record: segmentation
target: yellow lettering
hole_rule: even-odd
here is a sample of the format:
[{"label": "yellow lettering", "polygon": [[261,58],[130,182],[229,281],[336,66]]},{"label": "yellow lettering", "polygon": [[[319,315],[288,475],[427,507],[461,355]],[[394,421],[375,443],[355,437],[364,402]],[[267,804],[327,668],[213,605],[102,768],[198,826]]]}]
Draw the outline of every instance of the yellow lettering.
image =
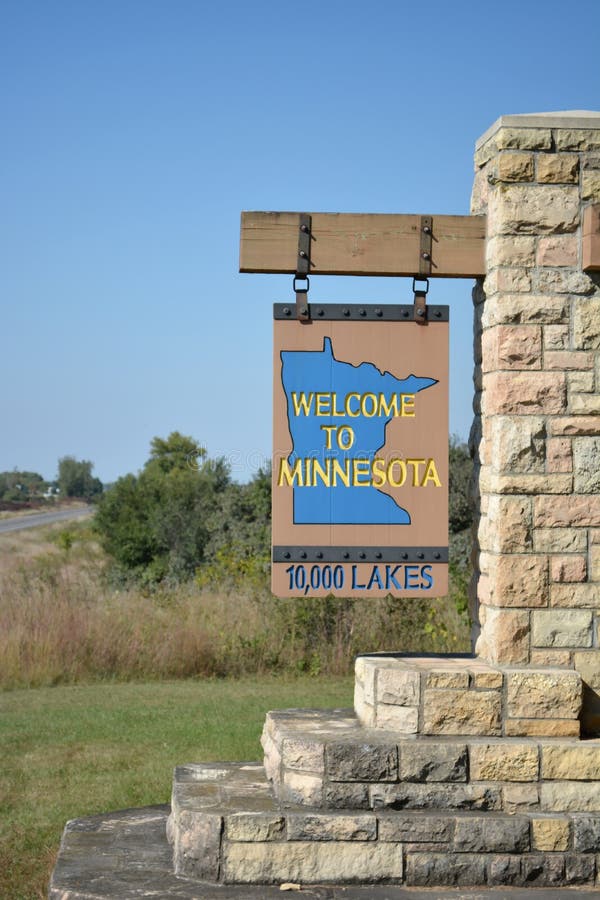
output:
[{"label": "yellow lettering", "polygon": [[415,415],[414,407],[415,395],[413,394],[401,394],[401,410],[400,415],[403,417],[414,417]]},{"label": "yellow lettering", "polygon": [[[370,465],[368,460],[362,459],[352,459],[352,487],[361,486],[370,486]],[[368,481],[359,481],[359,476],[366,476]]]},{"label": "yellow lettering", "polygon": [[323,484],[327,487],[331,487],[331,459],[327,459],[325,462],[325,470],[316,459],[313,462],[313,474],[311,482],[311,486],[316,486],[318,476]]},{"label": "yellow lettering", "polygon": [[329,415],[331,411],[331,394],[325,393],[316,393],[316,416],[320,417]]},{"label": "yellow lettering", "polygon": [[302,460],[297,458],[291,471],[287,459],[281,459],[280,463],[278,479],[278,486],[283,486],[284,482],[289,486],[292,486],[296,480],[299,487],[303,487],[302,466]]},{"label": "yellow lettering", "polygon": [[294,415],[298,417],[301,413],[306,416],[310,415],[314,398],[314,394],[312,391],[308,396],[308,400],[305,393],[301,392],[298,396],[297,392],[292,392],[292,401],[294,409]]},{"label": "yellow lettering", "polygon": [[331,396],[332,398],[332,407],[333,405],[332,414],[333,417],[342,417],[346,414],[342,408],[341,410],[337,408],[337,393],[333,392]]},{"label": "yellow lettering", "polygon": [[380,458],[374,458],[372,465],[372,486],[378,488],[384,486],[386,483],[386,479],[385,460]]},{"label": "yellow lettering", "polygon": [[398,408],[398,395],[394,394],[390,397],[388,402],[383,394],[380,394],[379,399],[380,415],[391,416],[393,411],[394,417],[398,417],[399,413]]},{"label": "yellow lettering", "polygon": [[[405,483],[407,471],[405,462],[401,459],[395,458],[390,461],[387,470],[387,477],[389,482],[392,487],[401,487]],[[397,466],[399,470],[399,474],[398,478],[394,478],[394,468]]]},{"label": "yellow lettering", "polygon": [[425,473],[422,484],[421,486],[425,486],[431,479],[436,487],[441,487],[441,484],[437,470],[435,462],[433,459],[428,459]]},{"label": "yellow lettering", "polygon": [[350,487],[350,460],[345,460],[343,469],[338,459],[333,459],[333,473],[332,477],[333,485],[336,488],[338,476],[343,485],[346,487]]},{"label": "yellow lettering", "polygon": [[412,486],[419,486],[419,466],[425,464],[426,460],[424,459],[407,459],[406,462],[408,465],[412,466],[413,470],[413,475]]},{"label": "yellow lettering", "polygon": [[[345,399],[345,411],[347,416],[352,417],[358,417],[360,413],[360,395],[357,393],[349,393]],[[358,402],[358,408],[355,413],[352,410],[350,404],[351,399],[356,399]]]},{"label": "yellow lettering", "polygon": [[[363,395],[362,394],[360,408],[362,415],[369,418],[375,416],[377,412],[377,399],[374,393],[368,393]],[[367,409],[367,401],[371,401],[372,404],[370,413]]]}]

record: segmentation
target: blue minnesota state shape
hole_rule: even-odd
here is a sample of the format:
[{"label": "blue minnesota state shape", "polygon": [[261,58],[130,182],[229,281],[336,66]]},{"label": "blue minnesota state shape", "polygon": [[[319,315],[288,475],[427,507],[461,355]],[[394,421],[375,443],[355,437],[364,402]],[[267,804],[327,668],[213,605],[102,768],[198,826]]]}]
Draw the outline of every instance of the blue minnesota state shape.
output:
[{"label": "blue minnesota state shape", "polygon": [[276,484],[293,488],[294,524],[410,524],[410,513],[380,489],[387,485],[396,488],[408,484],[419,487],[440,486],[434,460],[387,459],[376,456],[384,445],[386,427],[393,417],[415,418],[414,395],[438,382],[434,379],[410,375],[401,380],[367,362],[356,365],[336,360],[330,337],[325,337],[322,351],[281,351],[281,379],[287,402],[288,420],[293,449],[288,458],[280,460]]}]

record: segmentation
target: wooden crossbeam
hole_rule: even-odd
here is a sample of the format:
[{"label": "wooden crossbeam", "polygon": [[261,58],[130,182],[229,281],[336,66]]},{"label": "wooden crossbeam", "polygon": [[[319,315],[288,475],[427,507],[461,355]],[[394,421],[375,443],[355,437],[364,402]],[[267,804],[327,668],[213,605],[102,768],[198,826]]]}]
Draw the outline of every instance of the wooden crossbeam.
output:
[{"label": "wooden crossbeam", "polygon": [[600,271],[600,204],[594,204],[585,209],[583,217],[582,242],[582,266],[584,271]]},{"label": "wooden crossbeam", "polygon": [[[405,214],[372,214],[312,213],[310,274],[389,276],[414,276],[423,271],[421,257],[421,216]],[[240,271],[251,273],[292,273],[296,271],[298,251],[299,213],[289,212],[241,212]],[[486,216],[432,216],[432,245],[430,277],[481,277],[485,275],[485,250]]]}]

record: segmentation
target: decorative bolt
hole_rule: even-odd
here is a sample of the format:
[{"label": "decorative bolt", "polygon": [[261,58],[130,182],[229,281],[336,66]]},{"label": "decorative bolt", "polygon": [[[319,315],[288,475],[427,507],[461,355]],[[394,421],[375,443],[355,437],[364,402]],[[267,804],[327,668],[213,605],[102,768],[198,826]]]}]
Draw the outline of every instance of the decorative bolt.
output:
[{"label": "decorative bolt", "polygon": [[375,315],[378,317],[382,317],[383,313],[381,308],[376,308],[375,311]]},{"label": "decorative bolt", "polygon": [[308,307],[305,305],[303,305],[300,309],[300,314],[303,315],[307,315],[308,313]]},{"label": "decorative bolt", "polygon": [[381,552],[377,552],[375,555],[376,559],[380,559],[382,558],[382,554]]},{"label": "decorative bolt", "polygon": [[420,308],[418,308],[417,311],[417,316],[422,317],[424,316],[424,309]]},{"label": "decorative bolt", "polygon": [[424,559],[424,555],[423,553],[419,553],[418,555],[418,559],[422,560]]},{"label": "decorative bolt", "polygon": [[435,312],[435,317],[437,318],[441,318],[441,310],[440,312],[439,310]]},{"label": "decorative bolt", "polygon": [[284,554],[283,553],[285,559],[289,559],[291,555],[289,551],[285,551]]},{"label": "decorative bolt", "polygon": [[304,551],[300,553],[300,557],[303,559],[306,559],[307,557],[307,555],[305,551]]},{"label": "decorative bolt", "polygon": [[366,315],[366,309],[362,308],[361,308],[359,312],[359,313],[361,317],[365,317]]},{"label": "decorative bolt", "polygon": [[402,556],[403,559],[407,560],[408,558],[408,553],[403,553]]},{"label": "decorative bolt", "polygon": [[299,256],[304,259],[307,258],[307,255],[305,251],[304,250],[300,250],[299,252]]},{"label": "decorative bolt", "polygon": [[432,228],[431,230],[431,226],[427,225],[426,225],[424,226],[423,227],[423,232],[426,234],[431,234]]},{"label": "decorative bolt", "polygon": [[438,552],[434,554],[434,558],[439,560],[441,558],[441,554]]},{"label": "decorative bolt", "polygon": [[350,556],[350,555],[347,551],[343,553],[343,557],[344,559],[348,559]]},{"label": "decorative bolt", "polygon": [[408,318],[409,314],[407,310],[403,311],[403,316],[404,318]]},{"label": "decorative bolt", "polygon": [[349,308],[345,307],[343,309],[343,315],[347,317],[350,315],[350,311]]},{"label": "decorative bolt", "polygon": [[300,230],[304,233],[308,233],[309,230],[307,225],[305,224],[303,224]]},{"label": "decorative bolt", "polygon": [[424,260],[429,260],[431,259],[431,255],[429,252],[425,251],[423,251],[421,255]]},{"label": "decorative bolt", "polygon": [[359,556],[361,559],[365,559],[366,557],[366,553],[364,552],[360,552]]},{"label": "decorative bolt", "polygon": [[322,317],[324,314],[324,310],[323,308],[319,308],[318,311],[318,316]]},{"label": "decorative bolt", "polygon": [[284,313],[284,315],[289,316],[291,313],[291,311],[289,307],[284,307],[283,311]]},{"label": "decorative bolt", "polygon": [[323,557],[323,553],[320,551],[319,550],[316,554],[317,559],[322,559]]}]

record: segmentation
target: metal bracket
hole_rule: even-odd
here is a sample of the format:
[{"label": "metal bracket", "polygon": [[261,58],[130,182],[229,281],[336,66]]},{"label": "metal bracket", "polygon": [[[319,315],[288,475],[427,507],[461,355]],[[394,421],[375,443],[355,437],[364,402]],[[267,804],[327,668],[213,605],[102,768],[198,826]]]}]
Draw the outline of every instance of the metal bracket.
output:
[{"label": "metal bracket", "polygon": [[[296,316],[298,320],[306,322],[310,320],[310,308],[308,302],[309,279],[311,248],[311,235],[312,217],[308,214],[300,213],[299,217],[298,250],[296,270],[292,289],[296,292]],[[306,282],[306,287],[298,288],[297,284],[298,280]]]},{"label": "metal bracket", "polygon": [[[413,285],[412,289],[414,294],[414,312],[413,317],[415,322],[422,325],[427,324],[428,318],[428,311],[426,298],[429,288],[429,282],[426,277],[420,276],[413,278]],[[416,285],[417,281],[424,282],[426,287],[419,289]]]},{"label": "metal bracket", "polygon": [[433,220],[431,216],[421,216],[420,225],[419,273],[420,276],[429,276],[432,271],[432,248]]}]

